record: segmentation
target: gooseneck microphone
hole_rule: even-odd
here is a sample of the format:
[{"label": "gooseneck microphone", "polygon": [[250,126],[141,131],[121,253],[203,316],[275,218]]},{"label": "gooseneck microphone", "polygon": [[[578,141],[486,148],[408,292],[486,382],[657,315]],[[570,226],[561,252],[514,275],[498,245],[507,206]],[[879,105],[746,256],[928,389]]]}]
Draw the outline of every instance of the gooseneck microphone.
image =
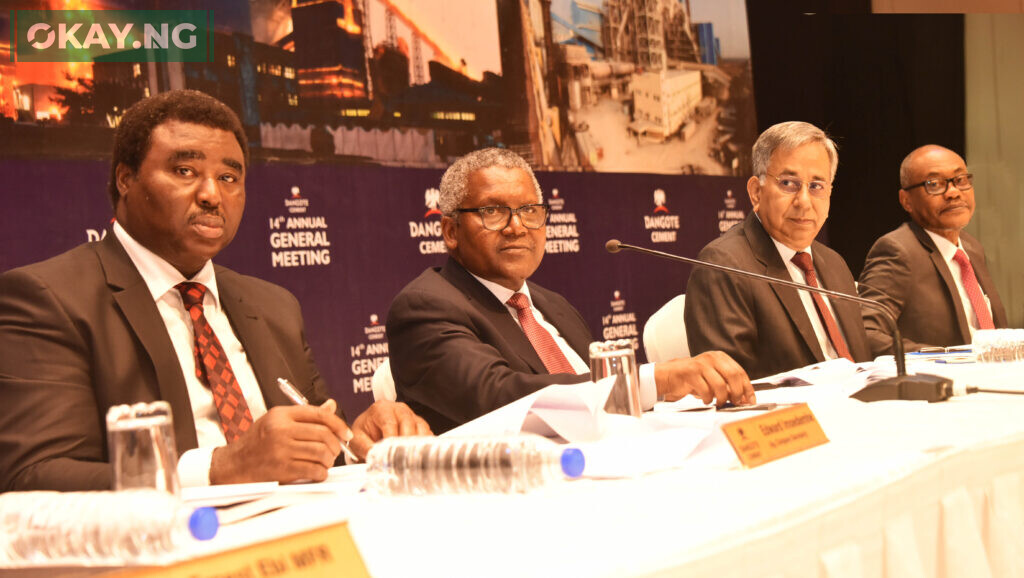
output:
[{"label": "gooseneck microphone", "polygon": [[950,379],[939,376],[924,374],[907,375],[906,370],[903,344],[896,320],[889,309],[878,301],[782,279],[731,267],[623,243],[615,239],[606,242],[605,248],[610,253],[617,253],[623,250],[638,252],[670,260],[721,271],[729,274],[762,281],[771,284],[784,286],[803,291],[820,294],[843,301],[851,301],[881,312],[892,328],[893,336],[893,351],[897,372],[896,376],[871,383],[851,396],[862,401],[873,401],[899,399],[904,400],[923,400],[931,402],[947,400],[953,393],[953,385]]}]

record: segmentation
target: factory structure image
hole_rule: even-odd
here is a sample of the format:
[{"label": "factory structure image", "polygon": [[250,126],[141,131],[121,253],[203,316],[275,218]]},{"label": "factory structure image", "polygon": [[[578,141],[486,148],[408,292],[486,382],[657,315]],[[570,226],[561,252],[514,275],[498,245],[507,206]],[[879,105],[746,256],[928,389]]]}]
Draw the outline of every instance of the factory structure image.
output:
[{"label": "factory structure image", "polygon": [[[141,53],[137,62],[25,63],[10,61],[10,20],[0,21],[0,131],[13,134],[0,142],[19,143],[19,149],[0,154],[27,154],[44,148],[51,154],[87,157],[106,147],[123,110],[139,99],[170,89],[190,88],[210,93],[239,112],[257,157],[300,162],[313,156],[319,161],[441,168],[466,152],[487,146],[502,146],[518,152],[540,170],[639,172],[732,175],[747,172],[755,123],[749,58],[724,58],[714,22],[694,22],[691,4],[714,0],[241,0],[217,3],[212,58],[207,62],[151,62]],[[144,9],[161,7],[159,0],[78,1],[82,9]],[[198,0],[175,3],[175,8],[205,9]]]}]

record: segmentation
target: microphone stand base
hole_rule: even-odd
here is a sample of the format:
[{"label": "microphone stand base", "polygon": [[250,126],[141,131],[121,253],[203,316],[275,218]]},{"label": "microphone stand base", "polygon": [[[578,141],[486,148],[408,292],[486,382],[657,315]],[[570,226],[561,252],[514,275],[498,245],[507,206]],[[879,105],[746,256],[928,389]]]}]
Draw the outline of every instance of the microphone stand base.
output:
[{"label": "microphone stand base", "polygon": [[928,374],[915,374],[891,377],[871,383],[852,395],[850,397],[866,402],[889,400],[916,400],[932,402],[944,401],[951,397],[953,392],[953,383],[951,379],[940,376]]}]

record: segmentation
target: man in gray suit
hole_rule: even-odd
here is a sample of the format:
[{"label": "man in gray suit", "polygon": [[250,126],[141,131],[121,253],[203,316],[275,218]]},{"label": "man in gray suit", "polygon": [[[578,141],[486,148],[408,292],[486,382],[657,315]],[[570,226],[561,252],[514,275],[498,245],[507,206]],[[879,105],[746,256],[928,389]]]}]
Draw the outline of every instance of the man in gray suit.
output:
[{"label": "man in gray suit", "polygon": [[[815,240],[828,215],[832,185],[838,162],[835,145],[822,130],[804,122],[788,122],[774,125],[760,135],[753,148],[753,176],[746,182],[754,213],[700,251],[700,259],[786,280],[815,285],[849,294],[857,294],[851,272],[840,255]],[[845,301],[833,301],[819,295],[696,267],[688,280],[685,319],[687,336],[692,353],[719,349],[734,357],[753,379],[843,356],[857,362],[869,360],[869,349],[858,304]]]},{"label": "man in gray suit", "polygon": [[[399,399],[408,403],[439,434],[551,384],[589,381],[588,345],[593,339],[580,313],[563,297],[528,280],[544,258],[547,211],[539,186],[528,162],[506,149],[482,149],[460,158],[446,171],[441,182],[442,232],[450,256],[443,267],[427,269],[395,297],[387,319],[391,366]],[[732,359],[717,352],[640,367],[641,403],[650,408],[659,396],[672,400],[691,394],[709,402],[753,403],[754,393],[746,375]]]},{"label": "man in gray suit", "polygon": [[[347,440],[363,456],[374,441],[388,435],[430,432],[425,423],[402,404],[376,403],[347,427],[312,360],[297,299],[281,287],[214,265],[211,260],[233,239],[243,214],[248,163],[247,137],[237,117],[226,105],[207,95],[192,91],[173,91],[142,100],[126,111],[115,137],[109,192],[117,221],[103,241],[84,244],[54,258],[0,274],[0,491],[110,489],[112,479],[106,443],[105,413],[111,405],[166,400],[172,408],[183,485],[261,481],[323,480],[341,451],[340,440]],[[315,405],[295,406],[277,389],[277,378],[289,379]]]},{"label": "man in gray suit", "polygon": [[[963,231],[972,217],[975,206],[973,179],[964,161],[957,153],[938,145],[925,145],[911,152],[901,163],[899,201],[912,220],[880,238],[869,252],[859,282],[859,291],[862,296],[880,301],[891,309],[896,317],[906,351],[914,351],[926,347],[970,344],[975,330],[1007,327],[1006,314],[987,267],[984,250],[979,241]],[[864,321],[875,355],[890,353],[892,341],[890,324],[876,311],[864,310]]]}]

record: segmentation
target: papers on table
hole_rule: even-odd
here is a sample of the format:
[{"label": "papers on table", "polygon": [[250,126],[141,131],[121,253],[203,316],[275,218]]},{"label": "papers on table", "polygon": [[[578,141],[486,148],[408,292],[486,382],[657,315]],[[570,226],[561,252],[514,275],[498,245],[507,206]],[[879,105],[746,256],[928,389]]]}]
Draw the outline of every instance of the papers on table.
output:
[{"label": "papers on table", "polygon": [[218,507],[230,505],[252,500],[266,496],[274,492],[280,485],[276,482],[262,482],[258,483],[228,484],[194,487],[187,487],[182,489],[182,499],[189,505],[197,508],[209,506]]},{"label": "papers on table", "polygon": [[611,376],[596,382],[587,382],[579,384],[551,385],[451,430],[442,435],[449,436],[480,436],[511,435],[519,433],[533,433],[549,437],[559,436],[571,442],[583,442],[597,440],[603,436],[606,426],[603,408],[616,378]]},{"label": "papers on table", "polygon": [[[870,382],[880,377],[871,362],[856,364],[844,358],[840,358],[815,364],[752,381],[756,391],[758,404],[787,404],[847,398]],[[679,400],[671,402],[660,402],[654,406],[654,412],[681,412],[704,408],[709,409],[713,407],[692,396],[687,396]]]},{"label": "papers on table", "polygon": [[273,482],[230,484],[182,488],[182,499],[188,505],[195,508],[207,506],[217,507],[220,524],[225,525],[278,509],[321,499],[327,496],[354,495],[361,491],[365,483],[366,465],[335,466],[329,470],[327,481],[315,483],[280,484]]},{"label": "papers on table", "polygon": [[702,412],[690,414],[663,414],[647,413],[640,419],[618,415],[608,415],[608,431],[602,440],[572,444],[583,451],[586,463],[583,476],[590,478],[611,478],[632,477],[651,472],[680,467],[697,446],[714,431],[716,420],[713,412]]}]

